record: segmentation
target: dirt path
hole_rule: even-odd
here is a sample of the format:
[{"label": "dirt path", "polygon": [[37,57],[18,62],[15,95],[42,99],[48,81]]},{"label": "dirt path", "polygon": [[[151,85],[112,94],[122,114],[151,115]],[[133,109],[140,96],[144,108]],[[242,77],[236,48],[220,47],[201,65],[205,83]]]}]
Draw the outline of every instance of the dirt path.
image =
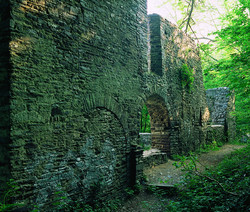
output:
[{"label": "dirt path", "polygon": [[[160,184],[164,183],[166,185],[173,185],[180,182],[183,176],[181,170],[176,168],[173,164],[176,161],[170,160],[168,162],[155,167],[150,169],[145,170],[144,173],[146,175],[148,180],[150,184]],[[203,165],[208,167],[211,166],[216,166],[219,162],[223,160],[224,157],[228,155],[235,150],[243,148],[245,146],[226,144],[218,150],[216,151],[209,151],[211,152],[201,154],[198,158],[199,162]]]},{"label": "dirt path", "polygon": [[[173,165],[174,161],[170,159],[167,163],[156,166],[150,169],[145,170],[144,173],[147,177],[149,184],[162,184],[171,186],[179,182],[182,178],[183,173]],[[142,191],[140,194],[134,197],[127,202],[125,204],[118,212],[141,212],[162,211],[162,206],[168,202],[168,199],[163,200],[156,197],[155,195]],[[227,144],[216,151],[209,151],[211,152],[201,154],[198,158],[200,163],[207,167],[216,166],[220,162],[228,155],[232,152],[238,149],[245,147],[245,146]]]}]

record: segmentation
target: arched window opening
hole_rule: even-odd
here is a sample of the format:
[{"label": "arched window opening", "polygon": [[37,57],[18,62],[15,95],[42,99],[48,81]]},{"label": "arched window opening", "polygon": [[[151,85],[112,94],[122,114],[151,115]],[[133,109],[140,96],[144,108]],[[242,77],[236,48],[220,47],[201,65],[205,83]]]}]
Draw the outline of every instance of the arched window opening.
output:
[{"label": "arched window opening", "polygon": [[151,133],[150,118],[150,117],[146,104],[144,104],[141,114],[141,120],[140,133]]},{"label": "arched window opening", "polygon": [[151,118],[149,114],[148,109],[145,103],[144,105],[141,112],[140,125],[140,143],[141,147],[145,150],[147,150],[151,149],[151,145],[152,141],[151,136],[151,129],[150,120]]},{"label": "arched window opening", "polygon": [[154,149],[155,150],[167,153],[168,157],[170,154],[170,139],[172,130],[171,129],[169,115],[163,98],[156,94],[151,96],[150,96],[145,103],[142,110],[141,116],[140,139],[140,143],[144,150]]},{"label": "arched window opening", "polygon": [[150,118],[150,129],[151,135],[150,133],[151,143],[151,147],[152,149],[156,149],[166,153],[170,156],[170,133],[171,135],[169,115],[163,98],[156,94],[151,96],[147,99],[146,104]]}]

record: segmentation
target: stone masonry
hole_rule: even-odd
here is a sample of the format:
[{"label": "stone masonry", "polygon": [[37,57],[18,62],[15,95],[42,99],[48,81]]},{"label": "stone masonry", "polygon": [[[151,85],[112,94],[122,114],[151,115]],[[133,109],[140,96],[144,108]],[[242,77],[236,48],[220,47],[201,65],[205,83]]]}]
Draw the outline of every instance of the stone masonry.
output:
[{"label": "stone masonry", "polygon": [[[232,113],[233,112],[235,111],[235,99],[234,92],[232,92],[226,87],[220,87],[222,88],[217,88],[209,89],[206,91],[207,103],[209,108],[212,128],[213,126],[214,130],[209,134],[213,134],[213,138],[210,138],[212,137],[208,135],[209,139],[217,140],[230,141],[234,140],[235,138],[236,127],[235,124],[235,118]],[[215,135],[218,130],[222,132],[217,136]],[[217,129],[216,131],[215,129],[216,127]],[[223,136],[223,138],[220,137]]]},{"label": "stone masonry", "polygon": [[[144,75],[148,91],[145,94],[146,103],[151,119],[152,144],[154,148],[160,149],[168,153],[169,156],[176,154],[186,153],[197,148],[205,142],[207,122],[209,115],[203,83],[202,73],[198,49],[192,39],[176,28],[173,24],[156,14],[149,15],[151,53],[150,51],[151,68],[150,72]],[[181,77],[181,73],[183,65],[187,65],[192,71],[194,79],[193,87],[189,90],[182,86]]]},{"label": "stone masonry", "polygon": [[1,163],[1,185],[10,176],[19,184],[21,192],[17,199],[31,207],[35,204],[44,211],[49,211],[53,206],[56,192],[60,189],[69,200],[90,203],[95,198],[103,199],[124,196],[125,188],[135,183],[136,177],[135,158],[137,153],[132,144],[137,142],[139,127],[138,123],[141,105],[140,96],[144,93],[143,89],[142,74],[147,71],[147,28],[146,1],[142,0],[130,1],[112,1],[58,0],[9,0],[1,2],[1,46],[1,105]]},{"label": "stone masonry", "polygon": [[[24,203],[27,210],[32,210],[35,204],[41,211],[52,211],[57,192],[61,192],[69,200],[92,204],[94,200],[104,201],[125,196],[125,188],[132,186],[140,179],[143,167],[142,151],[139,146],[140,115],[143,105],[147,105],[151,118],[152,146],[166,153],[170,157],[175,154],[183,154],[196,149],[206,142],[207,123],[209,114],[202,78],[202,73],[198,50],[191,38],[186,35],[169,22],[156,15],[146,16],[146,0],[131,0],[123,1],[107,0],[103,1],[75,0],[6,0],[0,2],[0,112],[0,185],[4,185],[11,177],[17,183],[21,192],[16,197],[15,201]],[[194,80],[191,90],[182,85],[182,73],[184,65],[192,69]],[[150,30],[150,48],[148,48],[148,26]],[[147,62],[151,61],[150,70]]]}]

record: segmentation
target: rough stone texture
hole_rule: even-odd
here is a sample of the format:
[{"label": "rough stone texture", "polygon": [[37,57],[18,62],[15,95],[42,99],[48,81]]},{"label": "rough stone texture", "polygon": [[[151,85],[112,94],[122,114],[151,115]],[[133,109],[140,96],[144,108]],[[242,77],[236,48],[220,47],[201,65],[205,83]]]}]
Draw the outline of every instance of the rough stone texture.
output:
[{"label": "rough stone texture", "polygon": [[219,88],[210,89],[206,90],[207,102],[211,116],[211,119],[212,125],[222,125],[225,127],[224,132],[224,136],[226,140],[230,141],[234,140],[236,131],[235,118],[236,117],[231,114],[235,111],[235,99],[234,92],[232,92],[226,87],[223,87]]},{"label": "rough stone texture", "polygon": [[[173,25],[156,15],[149,16],[151,53],[147,49],[148,41],[146,7],[146,0],[116,1],[112,0],[100,1],[70,0],[8,0],[1,4],[0,22],[1,30],[0,34],[1,44],[0,82],[1,90],[0,100],[1,134],[1,166],[0,173],[2,181],[9,173],[18,184],[22,192],[16,198],[32,208],[35,204],[43,211],[53,210],[53,202],[58,191],[73,201],[92,202],[93,199],[103,201],[124,196],[124,189],[128,186],[133,186],[143,173],[143,151],[139,145],[140,113],[145,103],[151,116],[152,145],[169,156],[186,153],[197,148],[205,142],[207,123],[209,116],[202,79],[202,74],[198,52],[193,41]],[[181,71],[184,63],[193,69],[194,83],[191,91],[181,85]],[[147,68],[150,61],[151,70]],[[8,10],[8,1],[11,6]]]},{"label": "rough stone texture", "polygon": [[207,133],[207,137],[206,139],[209,144],[210,144],[215,141],[218,142],[220,142],[225,143],[227,140],[225,129],[225,126],[223,125],[210,125],[209,127],[208,125]]},{"label": "rough stone texture", "polygon": [[[25,172],[31,176],[36,176],[33,189],[37,192],[35,202],[41,207],[45,208],[49,206],[51,196],[58,188],[63,188],[64,191],[72,191],[64,193],[68,198],[77,201],[91,202],[93,198],[106,200],[109,194],[109,199],[116,192],[123,192],[128,182],[127,174],[129,171],[127,166],[129,157],[126,153],[128,146],[123,129],[119,122],[111,112],[104,109],[96,109],[84,117],[85,124],[77,122],[85,131],[75,144],[71,139],[72,144],[67,145],[68,149],[64,149],[64,154],[61,153],[62,146],[58,144],[57,150],[34,154],[33,160],[25,168]],[[112,134],[107,133],[107,131],[112,131]]]},{"label": "rough stone texture", "polygon": [[143,172],[136,165],[142,152],[133,147],[132,143],[137,143],[139,128],[139,112],[141,108],[140,96],[143,92],[141,75],[147,71],[147,29],[146,0],[115,1],[51,0],[11,0],[11,18],[10,22],[11,42],[5,42],[5,46],[10,44],[10,48],[12,69],[9,81],[11,85],[11,131],[10,135],[11,143],[11,175],[18,183],[22,192],[18,198],[32,207],[34,203],[45,211],[52,207],[56,192],[60,189],[69,199],[90,202],[94,199],[103,199],[124,196],[124,189],[135,182],[137,178],[136,171]]},{"label": "rough stone texture", "polygon": [[143,168],[144,170],[150,168],[151,168],[160,164],[166,163],[168,160],[167,154],[157,149],[151,149],[143,152],[143,161],[142,159]]},{"label": "rough stone texture", "polygon": [[10,57],[9,52],[10,30],[9,23],[10,25],[10,16],[9,1],[1,1],[0,4],[0,62],[0,193],[5,182],[8,180],[10,171],[9,170],[9,149],[8,144],[9,146],[10,130],[10,115],[9,96],[10,98],[9,92],[10,88],[9,81],[9,77],[10,65],[9,61]]},{"label": "rough stone texture", "polygon": [[140,143],[144,145],[149,146],[152,144],[152,140],[151,133],[139,133],[140,139]]},{"label": "rough stone texture", "polygon": [[[150,55],[151,61],[151,71],[144,75],[147,88],[146,104],[151,118],[151,123],[152,143],[153,147],[167,152],[169,156],[176,154],[185,153],[196,148],[205,142],[206,134],[206,123],[209,117],[209,113],[206,104],[205,92],[203,86],[202,72],[198,50],[193,40],[185,34],[179,30],[172,24],[166,20],[162,19],[159,15],[154,14],[149,16],[151,53]],[[194,82],[191,91],[182,87],[181,78],[181,71],[184,63],[193,69]]]}]

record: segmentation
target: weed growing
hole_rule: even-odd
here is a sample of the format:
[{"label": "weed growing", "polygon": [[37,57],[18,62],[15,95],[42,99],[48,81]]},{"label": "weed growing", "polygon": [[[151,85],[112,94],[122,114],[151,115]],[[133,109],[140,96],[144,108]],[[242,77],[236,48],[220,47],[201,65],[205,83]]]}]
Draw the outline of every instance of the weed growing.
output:
[{"label": "weed growing", "polygon": [[6,189],[1,196],[0,203],[0,211],[11,211],[19,207],[22,207],[23,205],[24,204],[18,203],[12,203],[12,198],[18,194],[19,192],[20,194],[19,188],[17,184],[14,180],[15,179],[10,179],[9,182],[6,183],[7,185]]},{"label": "weed growing", "polygon": [[189,157],[184,156],[176,164],[176,166],[182,168],[186,173],[184,180],[182,184],[183,189],[178,194],[178,199],[175,201],[171,201],[167,206],[166,211],[209,211],[249,211],[250,209],[249,205],[250,199],[249,192],[250,194],[250,146],[236,151],[221,162],[219,166],[212,169],[207,169],[203,172],[199,171],[196,165],[198,159],[193,154]]}]

